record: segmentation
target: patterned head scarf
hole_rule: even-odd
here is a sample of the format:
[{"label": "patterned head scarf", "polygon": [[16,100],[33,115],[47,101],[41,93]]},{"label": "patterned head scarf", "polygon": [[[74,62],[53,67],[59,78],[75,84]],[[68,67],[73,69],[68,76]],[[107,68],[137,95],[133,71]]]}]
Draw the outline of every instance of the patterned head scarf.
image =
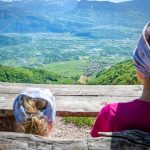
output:
[{"label": "patterned head scarf", "polygon": [[137,47],[134,52],[133,55],[134,64],[137,70],[141,72],[144,77],[150,77],[150,23],[148,23],[144,28],[141,36],[138,43]]},{"label": "patterned head scarf", "polygon": [[51,90],[46,89],[36,88],[27,88],[25,89],[24,90],[20,92],[19,96],[15,99],[13,106],[13,112],[17,122],[19,123],[23,123],[27,118],[26,119],[26,114],[23,106],[22,105],[22,101],[23,101],[22,97],[25,96],[27,96],[34,100],[37,99],[41,99],[39,98],[43,99],[48,102],[48,103],[47,107],[43,110],[42,111],[39,115],[47,119],[49,121],[47,122],[54,121],[56,114],[55,98],[54,97],[50,91]]}]

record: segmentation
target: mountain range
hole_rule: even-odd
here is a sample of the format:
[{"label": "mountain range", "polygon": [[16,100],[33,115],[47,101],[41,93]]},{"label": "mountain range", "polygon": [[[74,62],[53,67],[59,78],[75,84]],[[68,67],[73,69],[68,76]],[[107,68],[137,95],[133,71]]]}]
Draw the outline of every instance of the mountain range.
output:
[{"label": "mountain range", "polygon": [[58,33],[67,32],[76,33],[82,29],[92,31],[93,27],[96,27],[103,24],[104,25],[112,24],[113,25],[123,25],[132,27],[137,26],[142,28],[145,23],[149,21],[150,15],[150,10],[149,8],[150,4],[150,0],[135,0],[124,2],[118,3],[114,3],[106,1],[102,2],[98,1],[93,1],[83,0],[79,1],[75,0],[57,0],[53,1],[47,0],[23,0],[21,1],[14,1],[10,2],[0,1],[0,32],[41,32],[54,32]]}]

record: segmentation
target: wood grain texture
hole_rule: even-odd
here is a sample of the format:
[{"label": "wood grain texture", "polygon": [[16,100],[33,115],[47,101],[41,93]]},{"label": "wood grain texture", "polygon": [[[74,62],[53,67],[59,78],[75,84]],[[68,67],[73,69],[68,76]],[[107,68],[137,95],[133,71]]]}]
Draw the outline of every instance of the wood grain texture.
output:
[{"label": "wood grain texture", "polygon": [[19,133],[5,132],[0,132],[0,149],[14,150],[18,150],[22,149],[27,150],[74,150],[150,150],[150,134],[141,131],[133,130],[129,130],[131,131],[126,131],[114,133],[104,133],[101,137],[93,139],[94,138],[86,139],[77,139],[75,140],[71,139],[67,140],[63,139],[57,139],[45,138],[38,136],[23,134]]},{"label": "wood grain texture", "polygon": [[100,109],[105,105],[112,102],[122,102],[132,100],[138,98],[139,96],[142,92],[142,87],[139,85],[134,86],[124,85],[110,85],[112,86],[104,85],[105,86],[93,85],[54,85],[32,84],[7,83],[0,83],[0,115],[12,114],[13,102],[17,96],[20,90],[24,89],[26,87],[32,87],[49,88],[53,93],[56,99],[56,103],[57,115],[60,116],[96,116]]},{"label": "wood grain texture", "polygon": [[[63,114],[60,112],[69,112],[65,114],[67,115],[68,113],[68,116],[70,111],[70,116],[73,116],[78,113],[88,116],[90,115],[90,113],[89,113],[90,111],[92,116],[93,116],[92,113],[96,113],[99,112],[100,109],[107,104],[113,102],[122,102],[132,100],[138,98],[136,97],[119,97],[101,96],[55,96],[56,102],[56,109],[59,113],[56,114]],[[6,113],[5,109],[6,110],[12,110],[13,106],[13,103],[17,95],[18,94],[0,94],[0,115]],[[85,115],[88,114],[89,114],[89,115]]]},{"label": "wood grain texture", "polygon": [[14,83],[6,83],[0,82],[0,93],[7,94],[17,94],[23,89],[27,87],[35,87],[46,88],[50,89],[55,96],[57,95],[60,96],[72,96],[70,95],[75,96],[73,95],[83,96],[87,95],[92,96],[121,96],[119,97],[125,96],[132,97],[139,96],[141,95],[142,87],[141,85],[58,85],[40,84],[32,84]]}]

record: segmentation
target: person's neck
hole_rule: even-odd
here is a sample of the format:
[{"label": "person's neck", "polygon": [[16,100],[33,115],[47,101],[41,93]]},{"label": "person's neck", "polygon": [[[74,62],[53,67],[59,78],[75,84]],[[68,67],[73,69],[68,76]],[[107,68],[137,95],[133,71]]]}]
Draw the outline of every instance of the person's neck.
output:
[{"label": "person's neck", "polygon": [[142,96],[140,98],[144,101],[146,101],[150,102],[150,85],[148,84],[144,84]]}]

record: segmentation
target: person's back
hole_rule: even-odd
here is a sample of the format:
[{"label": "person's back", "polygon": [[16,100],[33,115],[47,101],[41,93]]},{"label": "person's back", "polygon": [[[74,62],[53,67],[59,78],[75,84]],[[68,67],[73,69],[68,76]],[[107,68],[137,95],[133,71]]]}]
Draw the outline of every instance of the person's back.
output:
[{"label": "person's back", "polygon": [[150,81],[150,23],[145,26],[137,47],[133,55],[135,67],[136,67],[138,79],[143,83],[143,91],[142,96],[138,99],[123,103],[115,103],[106,105],[99,113],[96,120],[91,132],[91,137],[96,137],[101,136],[97,133],[100,132],[115,132],[119,131],[135,129],[150,132]]},{"label": "person's back", "polygon": [[150,103],[142,101],[142,100],[137,99],[132,101],[123,103],[115,103],[106,105],[100,112],[98,116],[91,132],[91,136],[93,137],[97,137],[99,136],[98,132],[114,132],[126,130],[136,129],[150,132]]}]

